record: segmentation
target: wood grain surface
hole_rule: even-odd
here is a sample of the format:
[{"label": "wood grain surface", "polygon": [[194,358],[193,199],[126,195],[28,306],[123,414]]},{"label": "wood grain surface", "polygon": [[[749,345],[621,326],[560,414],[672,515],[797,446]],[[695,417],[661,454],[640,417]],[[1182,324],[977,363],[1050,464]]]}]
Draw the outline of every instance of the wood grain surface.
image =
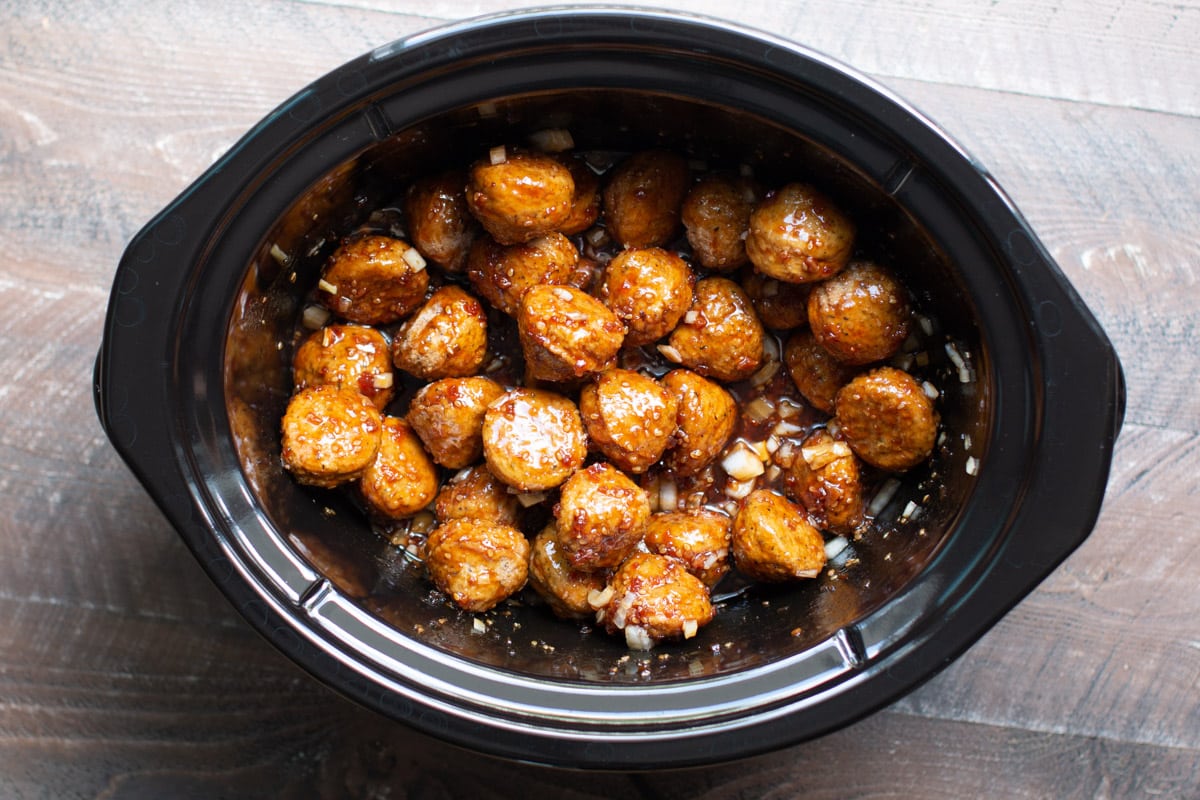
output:
[{"label": "wood grain surface", "polygon": [[1128,380],[1128,408],[1101,517],[1087,542],[962,658],[910,696],[853,726],[819,740],[739,763],[670,773],[587,775],[507,763],[455,749],[364,711],[318,683],[262,641],[220,595],[109,445],[92,408],[91,373],[115,265],[131,236],[256,122],[309,81],[377,45],[453,20],[511,8],[500,0],[167,2],[17,0],[0,11],[0,521],[0,798],[435,798],[529,796],[577,798],[1200,797],[1200,330],[1200,2],[1003,0],[847,0],[656,3],[770,30],[848,62],[917,106],[956,137],[1004,186],[1114,341]]}]

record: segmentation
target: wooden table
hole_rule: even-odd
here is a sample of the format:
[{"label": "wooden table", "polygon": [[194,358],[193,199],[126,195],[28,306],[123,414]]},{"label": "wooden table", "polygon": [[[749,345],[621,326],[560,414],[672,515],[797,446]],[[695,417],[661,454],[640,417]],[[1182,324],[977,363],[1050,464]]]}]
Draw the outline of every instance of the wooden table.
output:
[{"label": "wooden table", "polygon": [[310,80],[375,45],[454,19],[505,8],[503,1],[263,0],[236,4],[19,0],[0,15],[0,660],[0,797],[493,797],[542,791],[547,797],[1200,797],[1200,362],[1194,345],[1200,329],[1200,4],[1120,1],[1063,4],[1042,0],[676,2],[667,5],[722,15],[812,45],[869,73],[939,121],[995,173],[1112,337],[1126,369],[1130,399],[1103,510],[1093,535],[1072,557],[960,660],[912,695],[858,724],[817,741],[739,763],[672,774],[578,774],[506,763],[459,751],[361,709],[316,682],[260,639],[216,590],[107,442],[92,410],[91,371],[114,267],[130,236],[255,122]]}]

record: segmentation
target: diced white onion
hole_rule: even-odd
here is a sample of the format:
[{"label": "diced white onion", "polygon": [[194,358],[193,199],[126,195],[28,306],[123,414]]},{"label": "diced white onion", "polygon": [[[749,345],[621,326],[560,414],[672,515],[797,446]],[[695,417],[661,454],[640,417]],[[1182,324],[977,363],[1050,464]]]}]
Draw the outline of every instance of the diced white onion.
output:
[{"label": "diced white onion", "polygon": [[732,480],[728,482],[725,488],[725,493],[730,499],[737,500],[743,499],[751,493],[756,485],[755,481],[752,479],[748,481],[738,481]]},{"label": "diced white onion", "polygon": [[661,354],[669,360],[675,363],[681,363],[683,359],[682,355],[674,346],[667,344],[663,345],[659,345],[657,348]]},{"label": "diced white onion", "polygon": [[286,266],[289,260],[288,255],[280,248],[278,244],[273,244],[270,250],[271,257],[281,266]]},{"label": "diced white onion", "polygon": [[775,412],[776,408],[766,396],[758,396],[744,407],[744,413],[752,422],[761,422],[772,416]]},{"label": "diced white onion", "polygon": [[667,511],[675,511],[678,507],[678,497],[677,486],[673,480],[662,480],[659,486],[659,502],[660,510]]},{"label": "diced white onion", "polygon": [[900,487],[900,481],[889,477],[880,487],[870,502],[867,509],[868,514],[872,516],[878,515],[887,505]]},{"label": "diced white onion", "polygon": [[389,372],[373,375],[373,387],[381,390],[391,388],[394,384],[394,379],[393,374]]},{"label": "diced white onion", "polygon": [[474,617],[473,622],[473,631],[476,633],[485,633],[487,630],[487,625],[480,617]]},{"label": "diced white onion", "polygon": [[978,474],[979,465],[979,461],[976,457],[972,456],[966,460],[965,466],[965,470],[968,475],[974,476]]},{"label": "diced white onion", "polygon": [[569,130],[562,128],[551,128],[537,131],[529,135],[529,141],[536,149],[549,153],[557,153],[571,150],[574,146],[574,140]]},{"label": "diced white onion", "polygon": [[761,475],[765,471],[761,457],[743,442],[739,442],[727,451],[720,464],[725,472],[738,481],[749,481]]},{"label": "diced white onion", "polygon": [[317,305],[308,305],[304,310],[302,314],[302,323],[304,327],[310,330],[319,330],[324,326],[331,316],[331,312],[323,306]]},{"label": "diced white onion", "polygon": [[547,497],[546,492],[527,492],[517,494],[517,498],[522,507],[527,508],[538,504],[544,501]]},{"label": "diced white onion", "polygon": [[964,357],[953,342],[947,342],[945,346],[945,351],[957,370],[959,379],[961,383],[970,383],[972,379],[971,371],[966,362]]},{"label": "diced white onion", "polygon": [[403,254],[402,258],[409,266],[418,271],[425,269],[426,265],[426,260],[416,248],[410,247]]},{"label": "diced white onion", "polygon": [[843,552],[849,545],[849,541],[843,536],[839,536],[825,543],[825,551],[826,559],[831,561]]},{"label": "diced white onion", "polygon": [[332,284],[323,278],[318,280],[318,288],[322,291],[331,294],[337,294],[338,288],[336,285]]},{"label": "diced white onion", "polygon": [[928,397],[932,400],[938,399],[940,393],[936,386],[928,381],[924,381],[922,384],[922,388],[927,397]]},{"label": "diced white onion", "polygon": [[625,636],[627,645],[630,649],[646,651],[652,649],[654,645],[654,641],[645,628],[635,625],[630,625],[625,628]]},{"label": "diced white onion", "polygon": [[588,592],[587,599],[588,604],[594,609],[598,609],[607,605],[615,592],[611,586],[607,586],[602,590],[593,589]]},{"label": "diced white onion", "polygon": [[682,629],[683,635],[686,640],[694,637],[698,631],[698,621],[694,619],[687,619],[683,621]]},{"label": "diced white onion", "polygon": [[506,147],[502,145],[491,148],[489,151],[489,160],[491,165],[499,165],[505,163],[507,160],[507,154]]}]

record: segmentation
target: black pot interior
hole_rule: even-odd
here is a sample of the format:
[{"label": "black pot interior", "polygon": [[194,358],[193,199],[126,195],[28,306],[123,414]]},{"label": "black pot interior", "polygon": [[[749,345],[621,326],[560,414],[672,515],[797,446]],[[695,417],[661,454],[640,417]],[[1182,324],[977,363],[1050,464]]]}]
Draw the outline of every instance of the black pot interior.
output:
[{"label": "black pot interior", "polygon": [[[826,147],[765,118],[691,98],[647,91],[580,88],[494,97],[427,118],[384,137],[349,161],[330,165],[328,172],[265,229],[255,259],[249,264],[229,321],[225,344],[225,400],[239,460],[255,499],[274,533],[339,592],[386,623],[387,637],[417,640],[450,656],[536,678],[590,682],[668,682],[729,675],[806,651],[887,604],[929,564],[953,533],[976,483],[967,459],[980,457],[991,428],[989,350],[976,323],[976,307],[950,254],[931,239],[914,214],[894,199],[896,185],[873,179]],[[396,208],[406,186],[416,177],[475,160],[496,144],[522,144],[530,133],[547,128],[568,128],[579,150],[626,152],[653,146],[670,148],[712,167],[748,167],[768,188],[793,180],[811,181],[831,194],[858,224],[860,254],[884,260],[903,276],[933,332],[922,332],[921,350],[929,360],[911,371],[940,388],[938,404],[944,435],[931,461],[901,477],[901,487],[877,517],[877,531],[860,539],[818,579],[794,586],[733,590],[723,584],[717,619],[688,642],[663,644],[649,653],[631,653],[622,640],[557,619],[527,593],[487,614],[485,631],[431,588],[417,562],[371,527],[348,492],[301,488],[280,467],[278,424],[291,389],[290,359],[298,318],[323,262],[341,238],[382,209]],[[947,342],[969,358],[970,380],[964,381],[945,351]],[[390,410],[402,414],[406,395]]]}]

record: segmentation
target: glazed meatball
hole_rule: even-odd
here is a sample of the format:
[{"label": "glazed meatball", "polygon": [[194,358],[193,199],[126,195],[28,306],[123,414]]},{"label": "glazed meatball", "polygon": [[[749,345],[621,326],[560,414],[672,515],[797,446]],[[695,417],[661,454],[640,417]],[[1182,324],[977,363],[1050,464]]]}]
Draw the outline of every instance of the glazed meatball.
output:
[{"label": "glazed meatball", "polygon": [[817,341],[838,359],[848,364],[861,365],[888,358],[897,352],[909,333],[911,314],[906,291],[890,270],[872,262],[854,261],[836,275],[815,286],[808,300],[807,313],[810,326]]},{"label": "glazed meatball", "polygon": [[666,357],[703,375],[730,382],[746,379],[760,367],[763,357],[764,330],[748,297],[738,284],[724,277],[708,277],[696,283],[691,306],[670,336],[666,347],[660,349]]},{"label": "glazed meatball", "polygon": [[429,505],[434,499],[438,490],[438,478],[437,469],[409,424],[399,417],[385,416],[382,422],[381,441],[376,455],[361,477],[359,484],[364,500],[374,512],[391,519],[404,519]]},{"label": "glazed meatball", "polygon": [[478,299],[458,286],[448,285],[437,289],[397,331],[392,344],[392,360],[396,367],[420,379],[429,380],[472,375],[478,371],[487,355],[487,322],[485,309]]},{"label": "glazed meatball", "polygon": [[470,169],[466,191],[467,204],[471,212],[494,239],[503,244],[524,243],[558,230],[571,216],[575,187],[570,169],[554,156],[538,153],[505,151],[501,157],[478,160]]},{"label": "glazed meatball", "polygon": [[464,190],[467,174],[459,169],[417,180],[406,193],[404,207],[410,237],[413,245],[428,259],[450,272],[462,272],[470,246],[478,232],[479,225],[468,209]]},{"label": "glazed meatball", "polygon": [[827,414],[833,414],[835,394],[858,373],[858,368],[845,364],[837,359],[818,343],[810,330],[805,329],[792,334],[784,345],[783,357],[792,381],[802,396],[815,408]]},{"label": "glazed meatball", "polygon": [[574,181],[574,192],[570,214],[564,222],[560,224],[557,230],[566,235],[570,236],[584,232],[597,222],[601,209],[600,178],[581,157],[562,156],[561,160],[568,167]]},{"label": "glazed meatball", "polygon": [[441,522],[459,518],[467,518],[507,525],[516,526],[519,518],[519,501],[506,485],[494,476],[484,464],[478,464],[459,472],[444,484],[435,499],[435,517]]},{"label": "glazed meatball", "polygon": [[529,289],[522,298],[517,315],[519,337],[528,375],[533,379],[555,382],[571,381],[608,368],[614,364],[625,336],[625,325],[599,300],[572,286],[540,285]]},{"label": "glazed meatball", "polygon": [[452,519],[439,525],[429,534],[424,547],[424,562],[431,580],[462,609],[471,612],[481,612],[489,610],[524,587],[528,576],[529,544],[524,534],[510,526],[473,519]]},{"label": "glazed meatball", "polygon": [[690,638],[713,618],[715,611],[706,585],[688,571],[680,561],[653,553],[639,552],[629,557],[620,567],[603,592],[591,598],[592,605],[597,608],[596,619],[611,633],[623,632],[628,646],[636,650],[648,650],[662,640]]},{"label": "glazed meatball", "polygon": [[644,543],[650,552],[678,559],[694,575],[711,588],[730,570],[731,519],[724,514],[706,509],[660,512],[651,516],[644,534]]},{"label": "glazed meatball", "polygon": [[329,385],[321,385],[300,390],[291,397],[282,420],[282,457],[284,465],[299,483],[327,488],[358,479],[369,466],[380,446],[382,421],[380,413],[371,401],[356,390]]},{"label": "glazed meatball", "polygon": [[336,314],[350,321],[368,325],[381,325],[395,322],[404,318],[424,300],[429,280],[424,261],[419,252],[402,240],[382,235],[370,235],[352,238],[337,249],[325,265],[318,286],[318,294],[322,303]]},{"label": "glazed meatball", "polygon": [[357,390],[370,399],[380,411],[391,401],[394,393],[394,380],[387,339],[377,330],[368,326],[332,324],[310,334],[297,349],[293,358],[293,372],[294,390],[298,391],[308,387],[328,384]]},{"label": "glazed meatball", "polygon": [[937,437],[938,417],[931,399],[917,380],[904,371],[890,367],[881,367],[854,378],[837,393],[835,404],[835,415],[841,434],[855,453],[865,462],[881,469],[891,471],[904,471],[924,461],[932,452]]},{"label": "glazed meatball", "polygon": [[476,292],[494,307],[511,316],[515,316],[525,291],[538,284],[571,284],[575,278],[579,255],[575,247],[567,237],[559,233],[552,233],[523,244],[503,246],[487,235],[479,237],[470,250],[467,267],[469,280]]},{"label": "glazed meatball", "polygon": [[508,485],[521,492],[537,492],[557,487],[582,465],[587,453],[586,437],[580,415],[574,403],[559,394],[540,389],[516,388],[501,396],[486,409],[482,433],[485,459],[491,471]]},{"label": "glazed meatball", "polygon": [[453,469],[461,469],[478,461],[483,454],[482,429],[486,408],[504,393],[504,389],[493,380],[480,376],[459,378],[445,378],[423,386],[415,394],[410,402],[407,419],[437,464]]},{"label": "glazed meatball", "polygon": [[663,456],[663,464],[678,476],[692,476],[701,471],[718,456],[733,433],[738,419],[738,408],[733,396],[720,385],[689,370],[678,369],[670,372],[662,378],[662,384],[677,402],[676,429],[674,443]]},{"label": "glazed meatball", "polygon": [[695,280],[689,265],[677,255],[660,248],[629,248],[615,255],[604,268],[599,280],[598,297],[628,326],[627,343],[638,346],[656,341],[672,331],[691,305]]},{"label": "glazed meatball", "polygon": [[807,303],[813,284],[786,283],[763,275],[754,270],[747,270],[742,282],[743,289],[749,298],[760,320],[766,327],[778,330],[785,330],[808,325]]},{"label": "glazed meatball", "polygon": [[559,501],[554,510],[559,544],[564,556],[573,568],[591,572],[617,566],[640,540],[651,512],[647,493],[619,470],[609,464],[600,462],[573,473],[562,486]]},{"label": "glazed meatball", "polygon": [[668,446],[675,431],[678,408],[678,400],[654,378],[629,370],[614,368],[600,373],[580,391],[579,407],[591,445],[618,467],[634,474],[640,474],[659,461]]},{"label": "glazed meatball", "polygon": [[809,434],[793,457],[785,479],[788,494],[807,510],[812,520],[819,528],[840,534],[852,534],[864,521],[863,491],[858,460],[847,444],[824,428],[819,428]]},{"label": "glazed meatball", "polygon": [[722,271],[735,269],[748,261],[745,245],[750,215],[757,201],[757,192],[752,181],[745,178],[737,178],[721,175],[709,175],[701,179],[691,187],[683,202],[681,216],[689,243],[698,262],[707,269]]},{"label": "glazed meatball", "polygon": [[835,274],[844,267],[852,254],[855,232],[854,224],[822,193],[807,184],[791,183],[768,195],[755,209],[751,216],[746,248],[750,261],[763,274],[785,282],[804,283],[823,279]]},{"label": "glazed meatball", "polygon": [[782,496],[766,489],[758,489],[747,496],[734,519],[732,529],[732,551],[736,568],[749,578],[766,582],[777,582],[816,577],[826,561],[823,537],[809,521],[804,511]]},{"label": "glazed meatball", "polygon": [[690,185],[687,163],[681,155],[661,150],[647,150],[632,154],[614,168],[603,191],[604,212],[609,232],[618,243],[626,247],[646,248],[665,245],[673,238],[680,224],[681,205]]},{"label": "glazed meatball", "polygon": [[602,592],[606,584],[606,574],[602,572],[586,572],[573,568],[562,552],[554,524],[549,524],[537,535],[532,543],[529,567],[529,584],[548,605],[556,616],[563,619],[585,619],[595,612],[587,601],[590,594]]}]

